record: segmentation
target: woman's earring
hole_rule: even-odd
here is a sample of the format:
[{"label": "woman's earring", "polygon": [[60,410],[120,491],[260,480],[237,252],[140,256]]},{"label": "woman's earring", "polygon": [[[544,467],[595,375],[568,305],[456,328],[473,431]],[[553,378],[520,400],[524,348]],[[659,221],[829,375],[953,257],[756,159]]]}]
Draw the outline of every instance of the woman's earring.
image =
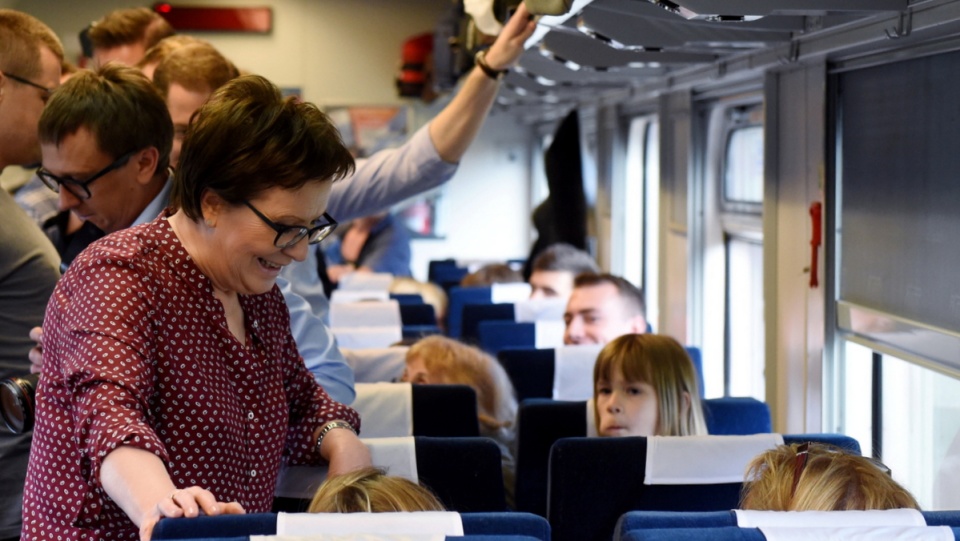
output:
[{"label": "woman's earring", "polygon": [[207,218],[205,221],[206,226],[211,228],[215,227],[215,223],[214,220]]}]

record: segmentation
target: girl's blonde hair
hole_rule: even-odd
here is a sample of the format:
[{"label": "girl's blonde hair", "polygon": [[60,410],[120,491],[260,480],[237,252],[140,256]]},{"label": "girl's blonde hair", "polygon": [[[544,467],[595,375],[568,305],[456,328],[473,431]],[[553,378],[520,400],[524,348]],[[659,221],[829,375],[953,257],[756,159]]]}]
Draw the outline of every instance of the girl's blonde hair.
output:
[{"label": "girl's blonde hair", "polygon": [[391,512],[445,511],[444,506],[430,490],[403,477],[389,476],[380,468],[367,467],[344,474],[328,478],[319,488],[311,501],[308,512],[320,513]]},{"label": "girl's blonde hair", "polygon": [[[610,381],[616,370],[626,381],[647,383],[655,389],[658,399],[658,412],[657,435],[670,436],[706,435],[707,431],[700,399],[696,371],[685,349],[674,339],[666,335],[648,334],[627,334],[614,339],[601,350],[594,367],[594,402],[598,397],[598,384],[601,380]],[[599,427],[599,408],[595,408],[595,421]]]},{"label": "girl's blonde hair", "polygon": [[748,466],[741,498],[741,509],[786,511],[875,510],[906,508],[920,509],[917,502],[907,490],[893,480],[886,468],[869,458],[845,452],[839,448],[824,444],[808,443],[805,457],[797,453],[801,444],[782,445],[763,453],[755,458]]},{"label": "girl's blonde hair", "polygon": [[434,383],[470,385],[477,394],[479,420],[483,428],[496,433],[500,439],[511,440],[517,411],[517,403],[512,385],[507,374],[498,361],[478,348],[438,335],[423,338],[411,346],[407,353],[407,359],[420,358]]}]

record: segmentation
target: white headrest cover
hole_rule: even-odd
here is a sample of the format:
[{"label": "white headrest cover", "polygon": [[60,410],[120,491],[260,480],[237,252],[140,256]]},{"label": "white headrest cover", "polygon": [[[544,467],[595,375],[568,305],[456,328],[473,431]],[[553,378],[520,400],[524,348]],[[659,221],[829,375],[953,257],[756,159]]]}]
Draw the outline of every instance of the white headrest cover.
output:
[{"label": "white headrest cover", "polygon": [[362,437],[367,438],[377,438],[411,436],[413,432],[412,387],[411,383],[395,383],[382,382],[378,383],[359,383],[355,385],[356,391],[356,397],[351,406],[358,412],[362,421]]},{"label": "white headrest cover", "polygon": [[644,485],[706,484],[737,483],[743,481],[746,467],[755,456],[771,448],[783,444],[783,437],[779,434],[757,434],[742,436],[694,436],[672,437],[652,436],[647,438],[647,452]]}]

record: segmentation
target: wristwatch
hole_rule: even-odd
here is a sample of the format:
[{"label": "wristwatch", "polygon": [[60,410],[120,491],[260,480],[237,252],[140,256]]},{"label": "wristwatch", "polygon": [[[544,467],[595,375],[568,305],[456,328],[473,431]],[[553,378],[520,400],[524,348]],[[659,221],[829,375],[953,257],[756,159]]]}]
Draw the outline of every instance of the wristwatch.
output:
[{"label": "wristwatch", "polygon": [[485,57],[486,49],[484,49],[477,52],[475,56],[475,64],[490,78],[498,81],[504,77],[508,70],[495,70],[487,64]]}]

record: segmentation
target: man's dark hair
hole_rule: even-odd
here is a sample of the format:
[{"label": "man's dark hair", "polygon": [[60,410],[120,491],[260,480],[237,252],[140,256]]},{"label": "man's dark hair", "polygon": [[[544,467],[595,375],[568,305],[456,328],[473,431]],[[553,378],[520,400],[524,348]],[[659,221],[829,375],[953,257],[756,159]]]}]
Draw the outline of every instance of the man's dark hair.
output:
[{"label": "man's dark hair", "polygon": [[574,276],[584,273],[599,273],[600,269],[596,262],[588,253],[578,249],[567,243],[557,243],[551,245],[538,255],[532,265],[532,271],[556,271],[571,272]]},{"label": "man's dark hair", "polygon": [[635,286],[625,279],[621,277],[606,273],[584,273],[576,276],[574,282],[574,288],[598,286],[606,284],[612,285],[617,289],[618,295],[623,302],[629,316],[634,316],[639,315],[646,318],[644,297],[642,290]]},{"label": "man's dark hair", "polygon": [[157,148],[159,157],[155,174],[166,174],[173,137],[173,126],[166,104],[153,84],[139,70],[111,63],[95,71],[81,70],[55,91],[41,114],[39,125],[39,141],[43,143],[59,145],[66,137],[85,127],[95,136],[99,150],[115,159],[129,152],[151,147]]}]

